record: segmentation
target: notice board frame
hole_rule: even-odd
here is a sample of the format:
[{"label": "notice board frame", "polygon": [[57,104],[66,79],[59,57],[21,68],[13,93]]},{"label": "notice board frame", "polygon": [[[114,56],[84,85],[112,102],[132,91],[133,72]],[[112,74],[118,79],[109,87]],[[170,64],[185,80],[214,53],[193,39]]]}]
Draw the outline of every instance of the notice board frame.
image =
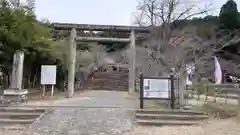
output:
[{"label": "notice board frame", "polygon": [[[142,74],[140,74],[140,109],[143,109],[144,107],[144,100],[170,100],[171,104],[171,109],[174,109],[175,107],[175,99],[176,101],[175,94],[174,81],[178,79],[171,74],[169,77],[163,76],[145,76]],[[165,98],[149,97],[144,97],[144,79],[164,79],[170,81],[170,91],[169,91],[170,93],[169,96],[170,94],[169,98]]]}]

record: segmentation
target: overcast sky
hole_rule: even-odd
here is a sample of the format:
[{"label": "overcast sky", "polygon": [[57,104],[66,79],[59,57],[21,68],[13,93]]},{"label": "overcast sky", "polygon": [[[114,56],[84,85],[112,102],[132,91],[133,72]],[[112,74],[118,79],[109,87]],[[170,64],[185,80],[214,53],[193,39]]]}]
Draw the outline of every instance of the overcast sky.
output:
[{"label": "overcast sky", "polygon": [[[136,10],[137,2],[139,0],[36,0],[36,14],[38,19],[47,19],[52,22],[66,22],[71,23],[94,24],[103,24],[124,25],[131,25],[133,22],[133,14]],[[215,13],[218,12],[219,8],[228,0],[212,0],[213,8],[216,10]],[[240,0],[235,0],[238,4],[238,8],[240,11]]]}]

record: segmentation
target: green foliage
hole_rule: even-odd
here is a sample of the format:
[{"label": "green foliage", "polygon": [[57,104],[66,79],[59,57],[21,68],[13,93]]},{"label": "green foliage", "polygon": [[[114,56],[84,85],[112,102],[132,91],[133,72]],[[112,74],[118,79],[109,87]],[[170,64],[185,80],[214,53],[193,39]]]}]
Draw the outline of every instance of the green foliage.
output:
[{"label": "green foliage", "polygon": [[90,50],[89,44],[88,43],[80,42],[78,43],[77,44],[77,50]]},{"label": "green foliage", "polygon": [[[228,40],[231,40],[232,37],[237,36],[235,35],[239,33],[234,32],[233,34],[233,31],[240,28],[240,14],[238,11],[236,2],[232,0],[228,0],[222,7],[219,16],[219,20],[220,26],[219,24],[220,31],[217,35],[216,37],[219,38],[224,38],[224,35],[226,38],[226,35],[230,35]],[[237,51],[239,47],[239,45],[235,44],[236,45],[232,44],[231,46],[224,47],[222,50],[222,52],[218,53],[221,57],[227,60],[232,60],[238,62],[238,61],[236,58],[236,56],[240,56]],[[227,54],[234,54],[232,55],[225,55]],[[226,54],[223,54],[225,53],[226,51]],[[223,51],[224,53],[222,53]]]},{"label": "green foliage", "polygon": [[225,29],[233,30],[237,28],[240,28],[240,18],[239,13],[238,11],[236,2],[232,0],[228,0],[222,7],[219,15],[219,19],[221,24],[222,24],[222,28]]},{"label": "green foliage", "polygon": [[5,1],[5,3],[0,3],[0,19],[0,63],[2,68],[2,72],[6,75],[11,75],[11,70],[13,58],[13,55],[16,50],[20,50],[24,51],[25,55],[24,66],[24,77],[25,87],[32,87],[38,83],[39,83],[41,65],[48,64],[56,64],[58,67],[58,71],[57,75],[61,78],[65,72],[64,63],[61,57],[63,55],[57,51],[58,43],[54,42],[52,39],[50,31],[46,25],[37,21],[33,11],[34,11],[35,0],[28,0],[26,5],[13,8],[7,5],[11,5]]},{"label": "green foliage", "polygon": [[[125,43],[113,43],[105,42],[101,42],[99,43],[106,47],[106,52],[114,52],[118,50],[120,50],[126,48],[127,44]],[[129,35],[127,33],[117,32],[112,31],[108,32],[103,32],[98,35],[105,37],[125,38],[129,38]]]},{"label": "green foliage", "polygon": [[108,43],[104,42],[106,43],[103,42],[102,43],[106,48],[106,52],[115,52],[115,51],[123,49],[127,47],[127,44],[125,43]]}]

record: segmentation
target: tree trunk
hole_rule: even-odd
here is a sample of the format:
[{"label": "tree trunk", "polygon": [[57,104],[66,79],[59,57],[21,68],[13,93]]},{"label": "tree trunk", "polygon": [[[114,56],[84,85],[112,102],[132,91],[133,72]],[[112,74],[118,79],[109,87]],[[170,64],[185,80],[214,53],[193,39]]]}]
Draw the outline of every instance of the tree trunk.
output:
[{"label": "tree trunk", "polygon": [[35,75],[37,74],[33,75],[33,86],[31,87],[35,88],[36,87],[37,79],[37,75]]},{"label": "tree trunk", "polygon": [[38,67],[35,71],[34,75],[33,76],[33,88],[36,88],[37,83],[38,79]]},{"label": "tree trunk", "polygon": [[29,68],[27,74],[27,88],[31,87],[31,68]]},{"label": "tree trunk", "polygon": [[179,105],[181,106],[185,105],[184,96],[185,91],[186,87],[186,75],[184,72],[181,76],[180,74],[180,76],[179,80],[180,78],[179,83]]}]

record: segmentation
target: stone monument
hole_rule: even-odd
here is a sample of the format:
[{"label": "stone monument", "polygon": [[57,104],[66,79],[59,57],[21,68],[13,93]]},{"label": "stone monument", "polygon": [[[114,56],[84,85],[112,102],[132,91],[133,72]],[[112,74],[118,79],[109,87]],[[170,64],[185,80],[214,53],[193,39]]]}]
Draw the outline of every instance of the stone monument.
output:
[{"label": "stone monument", "polygon": [[8,104],[9,102],[14,103],[19,102],[26,101],[27,97],[28,90],[24,89],[22,89],[22,80],[23,74],[24,56],[24,52],[22,51],[17,51],[14,53],[13,66],[12,70],[11,81],[10,88],[4,90],[3,95],[2,102],[5,103],[7,102]]}]

